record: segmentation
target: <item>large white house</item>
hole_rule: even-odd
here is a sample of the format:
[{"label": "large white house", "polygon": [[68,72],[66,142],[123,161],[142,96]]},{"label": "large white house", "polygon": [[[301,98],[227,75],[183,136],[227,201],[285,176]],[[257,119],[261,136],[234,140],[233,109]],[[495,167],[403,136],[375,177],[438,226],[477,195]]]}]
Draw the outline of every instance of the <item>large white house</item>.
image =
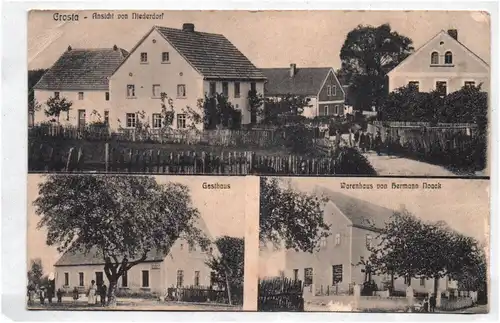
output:
[{"label": "large white house", "polygon": [[[252,89],[263,95],[265,76],[223,35],[195,31],[194,24],[187,23],[180,29],[153,26],[126,56],[114,59],[111,65],[104,56],[88,60],[88,53],[99,52],[104,50],[82,50],[79,57],[74,56],[75,50],[67,51],[42,78],[35,88],[35,97],[38,102],[44,103],[50,95],[64,96],[78,104],[73,106],[67,121],[75,125],[83,125],[91,112],[95,110],[103,119],[105,115],[111,128],[135,128],[140,113],[144,112],[144,119],[154,128],[161,127],[161,93],[165,93],[173,102],[175,113],[173,127],[179,129],[186,128],[189,122],[184,110],[188,106],[196,111],[199,98],[218,93],[225,95],[237,110],[241,111],[241,123],[246,124],[256,121],[256,115],[250,112],[247,93]],[[47,119],[42,110],[34,121],[39,122]],[[93,88],[98,88],[98,94],[84,93]],[[126,54],[124,50],[118,49],[117,53]],[[67,85],[84,83],[84,86]],[[73,92],[64,92],[67,87]],[[204,111],[197,110],[201,115]],[[78,117],[72,118],[73,113]],[[204,125],[198,124],[200,128]]]},{"label": "large white house", "polygon": [[482,84],[482,91],[489,92],[490,82],[490,69],[488,64],[459,41],[458,30],[451,29],[446,32],[443,30],[441,31],[392,70],[388,73],[389,85],[389,91],[391,92],[398,88],[405,86],[412,85],[424,92],[429,92],[436,89],[441,91],[446,94],[459,90],[463,87],[469,85],[477,85]]}]

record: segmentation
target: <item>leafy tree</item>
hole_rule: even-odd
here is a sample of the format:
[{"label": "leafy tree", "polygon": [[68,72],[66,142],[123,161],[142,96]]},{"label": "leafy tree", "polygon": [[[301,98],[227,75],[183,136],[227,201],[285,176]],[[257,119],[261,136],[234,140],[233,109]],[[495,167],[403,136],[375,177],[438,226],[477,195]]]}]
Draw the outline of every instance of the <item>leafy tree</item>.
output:
[{"label": "leafy tree", "polygon": [[262,177],[260,187],[260,208],[259,237],[261,242],[270,242],[276,245],[284,244],[285,249],[293,249],[297,251],[303,251],[312,253],[318,246],[320,240],[327,237],[331,234],[329,225],[324,222],[323,207],[326,201],[315,196],[295,191],[290,188],[285,189],[280,186],[279,179]]},{"label": "leafy tree", "polygon": [[30,102],[34,101],[34,92],[33,87],[36,85],[47,70],[48,69],[36,69],[34,70],[29,70],[28,73],[28,102]]},{"label": "leafy tree", "polygon": [[263,111],[264,119],[263,117],[265,123],[278,124],[288,119],[293,122],[295,117],[301,116],[305,108],[310,106],[310,99],[304,96],[291,94],[287,94],[274,98],[270,98],[266,99],[265,103],[265,107]]},{"label": "leafy tree", "polygon": [[109,282],[108,294],[110,305],[116,305],[115,293],[118,279],[131,268],[147,259],[148,253],[156,250],[167,254],[176,240],[182,237],[191,243],[198,243],[202,248],[206,248],[208,241],[201,231],[194,225],[199,215],[198,210],[192,206],[189,189],[184,185],[176,183],[158,184],[153,177],[111,175],[107,176],[81,175],[49,175],[39,187],[39,196],[34,202],[36,213],[42,217],[37,228],[45,227],[47,231],[47,246],[56,245],[60,253],[72,250],[85,253],[94,252],[104,260],[104,271]]},{"label": "leafy tree", "polygon": [[224,236],[217,239],[215,243],[220,254],[213,256],[207,261],[207,265],[211,268],[214,273],[214,283],[221,287],[225,288],[228,294],[229,304],[233,305],[232,292],[243,288],[244,272],[244,239],[226,236]]},{"label": "leafy tree", "polygon": [[30,270],[27,272],[28,280],[28,284],[33,287],[37,286],[41,286],[42,282],[43,273],[43,269],[42,262],[40,258],[36,258],[31,260]]},{"label": "leafy tree", "polygon": [[68,112],[70,109],[73,103],[65,98],[49,97],[45,104],[48,106],[48,109],[45,109],[45,112],[46,116],[51,117],[55,117],[58,123],[61,112]]},{"label": "leafy tree", "polygon": [[340,58],[342,63],[342,67],[338,72],[343,84],[349,84],[349,96],[348,100],[353,103],[357,110],[370,110],[373,105],[378,106],[384,96],[387,92],[386,74],[395,67],[413,52],[412,41],[411,39],[392,30],[389,24],[384,24],[377,27],[360,25],[348,33],[340,53]]},{"label": "leafy tree", "polygon": [[264,115],[265,99],[263,95],[255,90],[250,90],[248,93],[248,105],[252,118],[251,122],[253,125],[256,121],[257,117],[263,117]]},{"label": "leafy tree", "polygon": [[204,119],[204,123],[205,129],[219,129],[224,128],[235,129],[239,128],[241,121],[241,112],[234,108],[232,104],[224,94],[217,93],[212,96],[205,96],[203,103]]}]

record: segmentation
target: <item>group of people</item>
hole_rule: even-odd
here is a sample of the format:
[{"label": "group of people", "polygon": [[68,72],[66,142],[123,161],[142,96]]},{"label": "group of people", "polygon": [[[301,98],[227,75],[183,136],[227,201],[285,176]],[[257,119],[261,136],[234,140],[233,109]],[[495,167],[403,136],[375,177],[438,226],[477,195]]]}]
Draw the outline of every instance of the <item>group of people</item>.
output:
[{"label": "group of people", "polygon": [[[54,297],[54,293],[52,288],[43,286],[39,287],[30,285],[28,288],[28,306],[34,305],[37,296],[42,306],[47,302],[52,305],[52,300]],[[103,283],[97,286],[95,280],[92,280],[89,288],[87,292],[87,301],[88,305],[97,305],[97,296],[99,296],[101,306],[105,306],[106,302],[107,286]],[[55,294],[57,298],[57,303],[62,303],[62,298],[64,294],[63,290],[59,288]],[[77,287],[74,287],[72,294],[73,300],[76,302],[80,297],[80,293]]]},{"label": "group of people", "polygon": [[87,291],[88,303],[90,305],[96,305],[97,303],[97,294],[100,298],[100,302],[101,306],[105,306],[106,304],[107,286],[103,283],[97,286],[95,280],[92,280],[88,292]]},{"label": "group of people", "polygon": [[430,298],[427,296],[425,297],[422,304],[422,308],[423,312],[435,312],[436,306],[436,298],[433,293],[430,297]]}]

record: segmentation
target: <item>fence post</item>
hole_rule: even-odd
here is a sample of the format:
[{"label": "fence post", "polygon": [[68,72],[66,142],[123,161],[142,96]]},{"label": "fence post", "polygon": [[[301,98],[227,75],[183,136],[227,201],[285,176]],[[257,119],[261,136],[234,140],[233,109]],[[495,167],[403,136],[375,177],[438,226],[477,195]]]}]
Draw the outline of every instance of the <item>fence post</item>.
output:
[{"label": "fence post", "polygon": [[105,172],[107,173],[109,170],[109,144],[107,141],[105,144]]}]

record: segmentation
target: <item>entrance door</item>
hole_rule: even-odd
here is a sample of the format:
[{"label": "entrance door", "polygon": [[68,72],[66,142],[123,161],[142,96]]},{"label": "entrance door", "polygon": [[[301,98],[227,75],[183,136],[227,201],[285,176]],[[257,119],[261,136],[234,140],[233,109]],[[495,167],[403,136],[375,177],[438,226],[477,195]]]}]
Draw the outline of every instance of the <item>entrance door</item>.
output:
[{"label": "entrance door", "polygon": [[85,126],[86,118],[85,110],[78,110],[78,127],[83,127]]},{"label": "entrance door", "polygon": [[98,286],[102,286],[103,282],[103,272],[96,272],[96,285]]}]

